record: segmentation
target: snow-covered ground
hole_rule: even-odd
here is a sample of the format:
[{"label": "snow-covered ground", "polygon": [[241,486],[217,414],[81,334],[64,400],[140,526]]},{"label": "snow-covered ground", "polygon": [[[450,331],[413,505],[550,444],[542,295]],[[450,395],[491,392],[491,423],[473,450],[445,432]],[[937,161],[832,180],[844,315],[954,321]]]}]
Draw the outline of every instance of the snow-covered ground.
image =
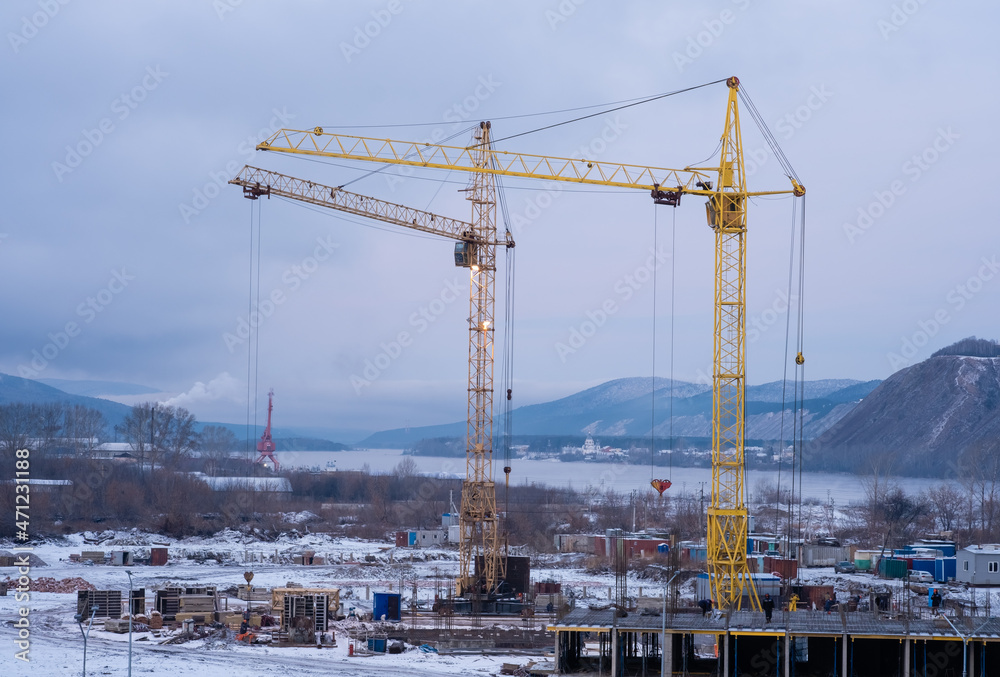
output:
[{"label": "snow-covered ground", "polygon": [[[449,548],[397,549],[386,543],[339,538],[302,531],[285,535],[273,543],[231,529],[210,537],[175,540],[134,530],[74,535],[36,545],[34,551],[47,565],[32,568],[31,578],[81,578],[101,590],[121,590],[125,599],[129,582],[124,567],[72,563],[68,555],[86,550],[130,550],[140,556],[157,543],[169,543],[170,563],[161,567],[138,565],[130,567],[135,587],[144,587],[151,606],[154,590],[170,584],[216,585],[221,591],[244,583],[244,571],[254,571],[253,585],[271,588],[293,582],[308,587],[339,587],[344,609],[371,610],[371,592],[399,591],[401,579],[407,606],[416,581],[418,599],[427,607],[437,591],[446,594],[458,569],[457,552]],[[530,656],[425,654],[412,647],[399,655],[348,656],[348,638],[338,634],[336,648],[284,648],[260,645],[249,646],[213,638],[163,645],[147,631],[133,634],[133,671],[137,674],[205,675],[207,671],[264,674],[290,669],[327,670],[346,675],[408,675],[498,674],[503,662],[525,664]],[[28,603],[20,602],[13,587],[0,601],[0,675],[80,675],[84,648],[80,630],[75,620],[76,593],[31,592]],[[605,604],[614,582],[612,573],[588,573],[583,555],[540,556],[532,572],[533,580],[562,582],[564,595],[572,596],[578,604]],[[831,568],[799,569],[802,583],[833,586],[840,601],[872,589],[890,588],[898,601],[911,594],[913,607],[926,606],[926,588],[914,585],[909,592],[902,582],[881,580],[865,573],[836,575]],[[104,632],[102,622],[95,622],[88,643],[88,675],[127,675],[128,635]],[[991,593],[993,614],[1000,612],[1000,593],[996,590],[969,590],[953,583],[942,588],[946,599],[972,601],[983,607]],[[22,605],[30,608],[30,663],[15,659],[18,630],[13,624]],[[632,596],[659,597],[663,584],[630,576],[629,591]],[[291,557],[308,549],[327,560],[323,566],[291,565]],[[681,602],[694,604],[694,580],[681,587]],[[244,603],[229,597],[228,609],[242,609]],[[0,574],[16,578],[16,569],[6,568]],[[0,543],[0,549],[12,550],[17,545]],[[545,618],[538,618],[535,627],[545,626]],[[533,660],[552,660],[539,654]],[[99,545],[84,540],[102,539]]]},{"label": "snow-covered ground", "polygon": [[[145,587],[149,606],[155,590],[171,584],[218,586],[220,591],[244,583],[244,571],[254,571],[253,586],[274,587],[293,582],[308,587],[339,587],[344,608],[371,611],[371,592],[398,590],[402,578],[404,598],[409,599],[414,581],[418,584],[418,599],[429,605],[437,589],[446,594],[459,567],[455,549],[397,549],[388,544],[305,533],[285,535],[277,542],[267,542],[230,529],[211,537],[177,540],[134,531],[79,534],[34,545],[33,552],[47,564],[31,568],[31,578],[81,578],[100,590],[121,590],[126,600],[129,582],[125,570],[132,571],[134,587]],[[363,674],[408,675],[498,674],[503,662],[524,664],[530,660],[546,660],[545,656],[425,654],[410,646],[404,654],[348,657],[348,638],[338,634],[336,647],[296,648],[242,644],[210,638],[178,644],[159,645],[164,638],[142,632],[133,634],[132,667],[135,674],[204,675],[208,672],[267,674],[287,669],[328,670],[347,675]],[[81,675],[84,641],[75,619],[77,593],[31,592],[28,602],[19,601],[14,586],[0,601],[0,675]],[[87,671],[93,675],[127,675],[128,635],[105,632],[100,618],[91,630],[87,646]],[[165,567],[92,565],[70,561],[69,554],[89,550],[129,550],[140,556],[156,544],[169,543],[170,560]],[[535,570],[534,579],[564,581],[605,600],[609,576],[590,576],[578,568]],[[21,606],[29,607],[30,636],[29,663],[16,659],[18,628],[13,626]],[[327,559],[323,566],[289,565],[291,558],[307,549]],[[17,578],[16,568],[0,569],[0,578]],[[228,609],[243,609],[244,602],[229,597]],[[0,543],[0,549],[13,550],[18,544]],[[536,627],[544,626],[544,619],[538,618]],[[85,540],[103,539],[98,545]]]}]

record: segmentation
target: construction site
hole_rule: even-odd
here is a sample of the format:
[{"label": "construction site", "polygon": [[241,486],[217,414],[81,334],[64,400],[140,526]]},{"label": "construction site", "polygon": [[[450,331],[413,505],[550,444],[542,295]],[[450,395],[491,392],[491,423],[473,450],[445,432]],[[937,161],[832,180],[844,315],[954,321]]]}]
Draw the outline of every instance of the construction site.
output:
[{"label": "construction site", "polygon": [[[745,445],[747,226],[755,198],[792,197],[793,240],[789,285],[801,285],[806,190],[735,76],[711,84],[726,93],[715,165],[672,169],[496,150],[491,122],[477,124],[467,147],[347,136],[320,128],[277,131],[257,146],[263,152],[391,166],[468,172],[469,220],[433,213],[248,165],[230,180],[252,202],[251,233],[260,228],[260,202],[279,197],[453,240],[453,263],[469,275],[468,361],[465,466],[458,507],[453,502],[439,529],[398,531],[393,545],[355,559],[355,553],[279,549],[180,554],[185,559],[244,567],[244,583],[221,587],[217,571],[210,583],[185,576],[183,584],[156,573],[151,588],[79,590],[74,619],[82,626],[102,621],[104,633],[145,633],[158,644],[228,641],[248,646],[346,649],[346,659],[388,654],[534,655],[527,664],[504,663],[500,671],[510,674],[715,675],[851,676],[947,674],[961,666],[964,674],[1000,669],[1000,657],[991,642],[1000,640],[1000,623],[955,606],[946,614],[937,587],[928,609],[913,608],[910,568],[941,560],[941,573],[929,579],[944,586],[955,579],[955,545],[868,554],[834,544],[807,544],[793,524],[790,501],[785,533],[756,534],[747,501]],[[607,566],[606,576],[565,594],[548,569],[533,570],[531,554],[511,545],[505,523],[512,466],[510,436],[513,377],[511,338],[514,236],[505,215],[504,177],[641,191],[659,209],[678,209],[683,199],[700,198],[715,245],[711,476],[701,542],[679,542],[668,523],[658,531],[557,534],[559,551],[588,553]],[[759,129],[790,183],[786,188],[750,189],[742,145],[741,106]],[[873,568],[877,580],[906,580],[905,588],[873,583],[840,600],[834,585],[811,586],[799,575],[807,566]],[[76,566],[169,566],[166,546],[136,543],[150,547],[73,552],[67,560]],[[406,550],[438,550],[456,547],[454,576],[414,572],[386,581],[384,567],[405,561]],[[267,420],[254,463],[266,475],[279,473],[281,452],[272,437],[273,390],[268,393]],[[494,385],[497,249],[506,252],[498,384]],[[798,408],[805,357],[801,331],[789,357]],[[794,468],[803,461],[801,428],[791,434],[792,500],[796,500]],[[367,565],[378,568],[377,589],[337,572],[363,572]],[[672,487],[669,467],[649,483],[661,499]],[[645,561],[650,582],[637,584],[632,560]],[[310,582],[276,581],[294,568],[309,573]]]}]

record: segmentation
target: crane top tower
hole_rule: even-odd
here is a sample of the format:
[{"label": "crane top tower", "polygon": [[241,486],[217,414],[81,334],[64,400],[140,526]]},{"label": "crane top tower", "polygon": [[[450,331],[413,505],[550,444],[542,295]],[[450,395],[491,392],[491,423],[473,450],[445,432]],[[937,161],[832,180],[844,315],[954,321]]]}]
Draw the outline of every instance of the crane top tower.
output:
[{"label": "crane top tower", "polygon": [[268,395],[268,415],[266,427],[262,434],[260,439],[257,444],[257,449],[261,454],[255,462],[260,463],[266,460],[270,460],[274,466],[276,472],[280,467],[278,462],[274,455],[276,448],[272,438],[271,427],[271,419],[273,407],[273,400],[274,390],[270,389]]}]

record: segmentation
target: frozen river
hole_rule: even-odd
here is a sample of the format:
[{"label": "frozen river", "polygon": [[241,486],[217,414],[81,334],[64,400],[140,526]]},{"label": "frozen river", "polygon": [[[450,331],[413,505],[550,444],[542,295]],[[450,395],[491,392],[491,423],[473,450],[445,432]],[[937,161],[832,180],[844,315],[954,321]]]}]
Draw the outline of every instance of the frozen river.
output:
[{"label": "frozen river", "polygon": [[[587,487],[610,488],[616,491],[651,490],[649,483],[652,478],[649,466],[605,463],[548,461],[514,459],[512,463],[511,484],[540,484],[569,487],[580,490]],[[388,473],[404,458],[413,459],[420,474],[465,477],[465,459],[421,456],[403,456],[402,450],[372,449],[365,450],[330,452],[275,452],[282,468],[327,468],[328,463],[335,463],[337,470],[360,470],[366,463],[372,473]],[[803,497],[827,502],[830,498],[838,505],[856,502],[863,497],[861,476],[843,473],[819,473],[803,472]],[[655,478],[672,480],[673,486],[668,492],[694,494],[700,493],[702,482],[707,493],[711,477],[710,468],[673,468],[671,472],[661,466],[655,470]],[[941,479],[900,477],[895,480],[907,493],[918,493],[941,484]],[[766,470],[750,470],[747,475],[747,486],[751,494],[760,482],[777,483],[778,471]],[[497,481],[503,482],[502,461],[493,463]],[[784,489],[789,486],[790,474],[786,469],[781,475],[781,484]]]}]

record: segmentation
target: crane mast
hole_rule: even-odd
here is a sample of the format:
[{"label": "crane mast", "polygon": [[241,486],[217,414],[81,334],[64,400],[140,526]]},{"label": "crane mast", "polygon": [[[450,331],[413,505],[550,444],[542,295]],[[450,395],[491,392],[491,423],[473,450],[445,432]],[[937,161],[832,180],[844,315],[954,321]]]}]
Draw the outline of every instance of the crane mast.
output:
[{"label": "crane mast", "polygon": [[712,494],[707,516],[708,566],[713,597],[722,608],[740,608],[745,597],[753,610],[761,608],[747,562],[748,513],[745,498],[744,455],[746,316],[746,209],[749,197],[790,194],[801,197],[806,189],[791,175],[791,190],[747,191],[738,108],[739,79],[727,79],[728,99],[718,167],[655,168],[611,162],[542,156],[495,150],[489,144],[490,124],[481,122],[475,144],[467,148],[328,133],[318,127],[310,131],[282,129],[257,146],[258,150],[473,172],[473,181],[468,198],[473,202],[473,227],[462,252],[472,271],[470,305],[469,405],[467,441],[467,471],[460,514],[461,531],[459,592],[471,590],[474,550],[497,554],[484,557],[482,579],[487,585],[504,577],[502,571],[492,572],[493,561],[503,565],[499,554],[491,448],[493,279],[495,272],[495,175],[648,190],[656,204],[676,207],[684,194],[706,197],[707,218],[715,237],[713,363]]},{"label": "crane mast", "polygon": [[[492,462],[492,435],[494,306],[496,214],[495,176],[475,171],[467,198],[472,202],[473,235],[476,241],[469,260],[471,273],[469,330],[468,411],[466,441],[466,474],[463,484],[459,515],[461,536],[459,544],[460,575],[457,594],[493,594],[498,583],[505,578],[505,559],[501,557]],[[489,165],[490,123],[482,122],[476,132],[471,158],[475,167],[484,168]],[[480,575],[476,576],[475,556],[477,551],[482,553],[483,560]]]},{"label": "crane mast", "polygon": [[737,100],[738,80],[731,78],[724,131],[722,136],[717,191],[707,202],[709,224],[715,235],[715,299],[714,303],[712,478],[711,502],[707,512],[707,560],[713,597],[726,607],[739,606],[742,599],[748,597],[751,608],[758,610],[760,605],[750,574],[747,560],[748,512],[745,502],[744,456],[746,313],[746,188]]}]

